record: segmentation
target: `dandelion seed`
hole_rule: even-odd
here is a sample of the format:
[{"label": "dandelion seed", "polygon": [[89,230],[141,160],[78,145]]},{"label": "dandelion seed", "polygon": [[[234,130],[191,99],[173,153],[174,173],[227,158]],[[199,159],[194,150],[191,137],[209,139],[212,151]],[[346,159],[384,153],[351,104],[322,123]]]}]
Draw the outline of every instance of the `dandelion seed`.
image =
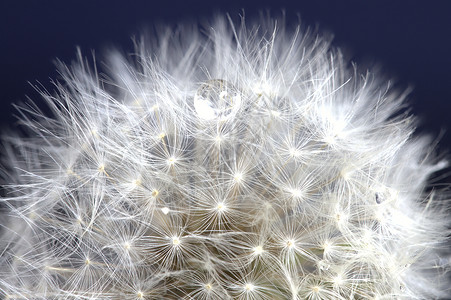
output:
[{"label": "dandelion seed", "polygon": [[105,171],[105,165],[104,164],[100,164],[98,168],[98,171],[102,173],[103,172]]},{"label": "dandelion seed", "polygon": [[281,112],[273,110],[270,110],[270,114],[274,117],[279,118],[281,116]]},{"label": "dandelion seed", "polygon": [[244,288],[247,292],[251,292],[254,291],[255,287],[254,285],[250,283],[246,283],[244,287]]},{"label": "dandelion seed", "polygon": [[301,199],[303,197],[303,193],[302,190],[297,189],[293,189],[290,191],[294,199]]},{"label": "dandelion seed", "polygon": [[226,207],[223,202],[221,202],[217,204],[216,209],[217,210],[220,212],[223,212],[226,208]]},{"label": "dandelion seed", "polygon": [[276,93],[272,92],[271,86],[265,83],[259,83],[254,85],[253,89],[252,89],[255,94],[259,96],[263,96],[270,97]]},{"label": "dandelion seed", "polygon": [[141,103],[143,102],[143,99],[141,98],[136,98],[134,102],[134,104],[138,106],[142,104]]},{"label": "dandelion seed", "polygon": [[243,179],[243,177],[244,177],[242,173],[238,172],[236,173],[235,173],[233,178],[236,183],[241,183]]},{"label": "dandelion seed", "polygon": [[337,276],[333,278],[333,281],[334,285],[338,286],[342,286],[344,283],[343,277],[341,275],[337,275]]},{"label": "dandelion seed", "polygon": [[291,249],[295,247],[295,241],[290,239],[291,240],[286,241],[286,247],[289,249]]},{"label": "dandelion seed", "polygon": [[180,246],[181,241],[180,241],[179,237],[172,237],[172,243],[176,248],[179,244]]},{"label": "dandelion seed", "polygon": [[167,161],[167,163],[169,166],[173,166],[177,161],[178,160],[174,157],[170,157]]},{"label": "dandelion seed", "polygon": [[329,134],[324,137],[324,142],[329,145],[333,146],[337,144],[338,140],[337,142],[337,135],[335,134]]},{"label": "dandelion seed", "polygon": [[90,130],[91,135],[97,138],[99,137],[98,132],[99,131],[95,128],[94,128]]},{"label": "dandelion seed", "polygon": [[254,254],[259,255],[261,255],[264,251],[263,247],[262,246],[258,246],[253,248]]},{"label": "dandelion seed", "polygon": [[349,168],[344,168],[340,173],[341,177],[346,181],[350,180],[352,177],[353,170]]},{"label": "dandelion seed", "polygon": [[300,152],[298,149],[294,148],[290,148],[289,151],[290,156],[294,158],[299,157],[301,153]]}]

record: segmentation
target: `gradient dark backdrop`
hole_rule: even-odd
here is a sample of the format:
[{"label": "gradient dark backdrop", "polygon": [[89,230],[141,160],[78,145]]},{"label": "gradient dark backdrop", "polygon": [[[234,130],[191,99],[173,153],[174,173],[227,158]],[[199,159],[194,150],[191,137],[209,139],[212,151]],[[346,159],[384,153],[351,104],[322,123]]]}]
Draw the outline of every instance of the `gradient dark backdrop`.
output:
[{"label": "gradient dark backdrop", "polygon": [[243,7],[249,19],[261,9],[270,9],[276,13],[285,8],[289,20],[297,21],[296,13],[300,14],[305,25],[318,25],[321,30],[335,34],[335,45],[344,47],[346,55],[363,67],[377,63],[388,78],[394,78],[401,87],[414,86],[410,97],[414,113],[422,119],[420,130],[438,135],[442,129],[447,129],[441,139],[440,150],[451,149],[451,36],[451,1],[416,1],[412,0],[398,1],[356,1],[321,0],[295,1],[187,1],[175,0],[163,1],[113,1],[87,0],[83,1],[17,0],[0,0],[0,86],[1,92],[0,127],[14,126],[15,119],[12,115],[14,111],[10,104],[25,100],[25,93],[38,101],[38,96],[27,82],[41,82],[46,88],[53,89],[48,79],[57,77],[52,61],[57,57],[68,63],[75,57],[75,47],[80,46],[86,55],[93,49],[101,56],[102,50],[112,46],[118,46],[125,50],[132,50],[130,36],[157,22],[173,24],[186,19],[207,18],[214,12],[227,12],[236,16]]},{"label": "gradient dark backdrop", "polygon": [[[389,78],[394,78],[401,87],[414,86],[410,101],[413,111],[421,120],[419,132],[427,132],[437,136],[444,129],[438,149],[441,153],[451,148],[451,0],[317,0],[279,1],[255,0],[248,1],[200,0],[196,1],[182,0],[160,0],[156,1],[130,0],[117,1],[113,0],[0,0],[0,129],[15,126],[14,110],[10,104],[25,100],[26,93],[39,103],[39,97],[27,82],[41,82],[46,88],[53,89],[48,79],[57,77],[52,61],[57,57],[66,62],[74,59],[76,45],[87,55],[93,48],[100,54],[111,46],[118,46],[125,50],[131,50],[131,36],[156,22],[174,24],[186,19],[207,18],[214,12],[227,12],[236,16],[243,8],[250,19],[262,9],[269,9],[275,12],[285,9],[289,20],[297,21],[296,13],[300,14],[305,25],[318,25],[320,30],[335,34],[335,46],[344,47],[347,56],[361,66],[366,67],[374,63],[382,67],[382,72]],[[451,182],[451,167],[436,178],[438,182]]]}]

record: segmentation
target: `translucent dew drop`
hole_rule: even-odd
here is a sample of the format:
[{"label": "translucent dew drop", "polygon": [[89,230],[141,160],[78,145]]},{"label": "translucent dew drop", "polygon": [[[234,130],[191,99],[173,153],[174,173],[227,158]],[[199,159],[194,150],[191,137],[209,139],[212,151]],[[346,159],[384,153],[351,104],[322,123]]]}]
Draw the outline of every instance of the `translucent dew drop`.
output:
[{"label": "translucent dew drop", "polygon": [[239,91],[230,83],[224,80],[218,79],[210,80],[202,84],[196,92],[194,99],[194,108],[199,118],[205,120],[226,120],[236,114],[241,105],[241,96]]}]

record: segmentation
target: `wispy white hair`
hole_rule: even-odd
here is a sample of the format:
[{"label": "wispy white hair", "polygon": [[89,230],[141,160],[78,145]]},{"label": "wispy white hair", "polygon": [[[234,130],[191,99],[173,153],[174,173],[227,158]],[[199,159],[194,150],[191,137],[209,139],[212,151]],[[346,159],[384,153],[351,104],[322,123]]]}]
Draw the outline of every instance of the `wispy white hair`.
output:
[{"label": "wispy white hair", "polygon": [[135,53],[129,58],[112,51],[105,61],[102,73],[79,53],[77,61],[71,65],[58,64],[62,79],[54,82],[55,93],[38,88],[51,111],[46,117],[33,103],[20,109],[27,138],[12,134],[4,138],[6,158],[4,165],[7,196],[1,199],[4,215],[1,225],[0,254],[0,294],[6,299],[389,299],[421,299],[449,296],[449,259],[444,252],[449,231],[448,204],[445,192],[428,185],[430,176],[447,166],[447,162],[434,156],[428,138],[413,138],[415,121],[405,110],[405,93],[393,89],[370,72],[361,75],[330,44],[330,40],[307,28],[298,27],[288,28],[285,21],[264,17],[257,23],[235,22],[219,16],[212,24],[201,29],[185,24],[175,29],[160,28],[156,37],[136,42]]}]

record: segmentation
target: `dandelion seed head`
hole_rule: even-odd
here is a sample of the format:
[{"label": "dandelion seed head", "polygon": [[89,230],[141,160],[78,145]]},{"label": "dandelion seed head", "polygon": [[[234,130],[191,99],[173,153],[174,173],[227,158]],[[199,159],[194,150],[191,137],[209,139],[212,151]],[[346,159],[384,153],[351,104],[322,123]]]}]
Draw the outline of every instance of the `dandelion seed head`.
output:
[{"label": "dandelion seed head", "polygon": [[136,40],[134,54],[128,57],[112,50],[98,65],[78,52],[78,59],[70,66],[58,62],[60,78],[54,85],[55,92],[37,89],[51,110],[51,116],[44,116],[32,106],[20,109],[21,121],[28,136],[11,135],[4,138],[5,166],[0,172],[4,178],[6,195],[0,201],[0,260],[0,299],[97,299],[101,298],[176,299],[417,299],[449,298],[449,253],[446,242],[449,238],[449,184],[427,183],[449,163],[433,152],[429,139],[414,135],[415,121],[405,110],[405,94],[386,83],[374,72],[363,74],[345,60],[329,39],[301,26],[291,28],[287,21],[263,17],[258,24],[233,22],[233,18],[219,17],[208,27],[183,26],[162,30],[155,38]]}]

